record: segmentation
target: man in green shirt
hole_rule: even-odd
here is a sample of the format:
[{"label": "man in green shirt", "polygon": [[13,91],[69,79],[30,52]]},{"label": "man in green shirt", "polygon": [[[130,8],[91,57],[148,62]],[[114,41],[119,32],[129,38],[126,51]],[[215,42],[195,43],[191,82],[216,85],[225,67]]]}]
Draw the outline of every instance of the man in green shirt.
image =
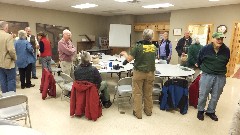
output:
[{"label": "man in green shirt", "polygon": [[198,108],[197,106],[198,110],[197,118],[200,120],[204,120],[204,114],[207,98],[210,93],[211,93],[211,98],[209,102],[208,107],[205,114],[215,121],[218,121],[218,118],[215,113],[216,106],[221,94],[222,94],[226,81],[226,77],[225,75],[227,70],[226,66],[229,60],[230,56],[230,51],[229,49],[223,42],[224,35],[221,33],[217,33],[217,32],[212,35],[213,39],[213,42],[203,47],[200,51],[198,57],[198,61],[196,65],[196,66],[201,68],[202,72],[201,78],[199,84],[199,89]]},{"label": "man in green shirt", "polygon": [[133,90],[133,100],[134,104],[133,115],[139,119],[142,119],[142,98],[144,101],[144,111],[147,116],[151,116],[152,114],[153,103],[152,98],[153,85],[155,77],[155,67],[156,47],[151,42],[153,35],[153,30],[149,29],[145,29],[143,32],[143,40],[138,42],[137,43],[132,49],[128,55],[126,51],[121,52],[120,55],[123,55],[126,59],[124,63],[122,64],[125,64],[133,60],[134,60],[134,66],[132,82]]}]

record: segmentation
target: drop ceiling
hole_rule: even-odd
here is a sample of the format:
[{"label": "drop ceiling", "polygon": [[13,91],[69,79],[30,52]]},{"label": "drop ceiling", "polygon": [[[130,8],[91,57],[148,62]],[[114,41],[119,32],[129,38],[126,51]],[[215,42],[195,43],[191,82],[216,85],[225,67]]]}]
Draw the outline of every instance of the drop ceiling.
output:
[{"label": "drop ceiling", "polygon": [[[240,0],[221,0],[217,2],[211,2],[207,0],[133,0],[136,1],[140,1],[131,3],[129,2],[123,3],[117,2],[113,0],[50,0],[49,2],[41,3],[30,2],[29,0],[0,0],[0,3],[5,3],[19,5],[35,7],[49,9],[50,9],[73,12],[90,14],[107,16],[120,15],[130,14],[135,15],[151,14],[160,13],[170,12],[174,10],[185,9],[193,8],[206,7],[218,6],[222,5],[239,4]],[[158,4],[160,3],[170,3],[174,5],[173,7],[157,9],[146,9],[142,8],[142,6],[147,5]],[[79,4],[83,4],[85,3],[90,3],[97,4],[98,6],[94,8],[84,9],[77,9],[70,7]]]}]

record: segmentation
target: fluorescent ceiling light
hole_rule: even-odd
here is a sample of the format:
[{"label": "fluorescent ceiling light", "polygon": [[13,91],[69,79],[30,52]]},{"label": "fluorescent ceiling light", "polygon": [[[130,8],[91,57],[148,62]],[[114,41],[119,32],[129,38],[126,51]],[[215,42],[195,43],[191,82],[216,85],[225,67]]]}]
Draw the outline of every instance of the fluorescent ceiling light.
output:
[{"label": "fluorescent ceiling light", "polygon": [[214,1],[212,2],[216,1],[220,1],[218,0],[208,0],[210,1]]},{"label": "fluorescent ceiling light", "polygon": [[114,1],[121,2],[129,2],[134,0],[116,0]]},{"label": "fluorescent ceiling light", "polygon": [[99,5],[87,3],[85,4],[83,4],[72,6],[74,8],[78,8],[82,9],[89,8],[97,7]]},{"label": "fluorescent ceiling light", "polygon": [[169,3],[164,3],[160,4],[156,4],[152,5],[141,6],[144,8],[162,8],[174,6],[175,5],[173,5]]},{"label": "fluorescent ceiling light", "polygon": [[50,0],[30,0],[28,1],[37,2],[48,2]]}]

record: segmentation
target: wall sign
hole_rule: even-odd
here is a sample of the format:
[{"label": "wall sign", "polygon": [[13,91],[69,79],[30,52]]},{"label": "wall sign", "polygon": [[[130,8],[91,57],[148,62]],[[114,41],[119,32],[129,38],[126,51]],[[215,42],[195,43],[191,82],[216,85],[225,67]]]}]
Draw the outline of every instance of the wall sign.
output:
[{"label": "wall sign", "polygon": [[182,29],[180,28],[175,28],[177,29],[173,29],[173,35],[176,36],[181,36],[182,34]]}]

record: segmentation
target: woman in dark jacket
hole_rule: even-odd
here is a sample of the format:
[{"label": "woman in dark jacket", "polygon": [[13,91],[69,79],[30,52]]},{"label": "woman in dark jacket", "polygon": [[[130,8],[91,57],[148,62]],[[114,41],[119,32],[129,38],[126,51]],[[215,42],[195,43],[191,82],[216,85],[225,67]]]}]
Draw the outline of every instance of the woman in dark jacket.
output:
[{"label": "woman in dark jacket", "polygon": [[[34,56],[32,45],[26,40],[26,36],[27,36],[26,32],[24,30],[20,30],[18,33],[19,39],[15,42],[15,46],[17,57],[16,64],[19,70],[21,84],[21,88],[24,89],[25,87],[28,88],[36,86],[33,84],[31,84],[31,76],[32,62],[33,64],[36,60]],[[26,79],[26,83],[25,81]]]}]

